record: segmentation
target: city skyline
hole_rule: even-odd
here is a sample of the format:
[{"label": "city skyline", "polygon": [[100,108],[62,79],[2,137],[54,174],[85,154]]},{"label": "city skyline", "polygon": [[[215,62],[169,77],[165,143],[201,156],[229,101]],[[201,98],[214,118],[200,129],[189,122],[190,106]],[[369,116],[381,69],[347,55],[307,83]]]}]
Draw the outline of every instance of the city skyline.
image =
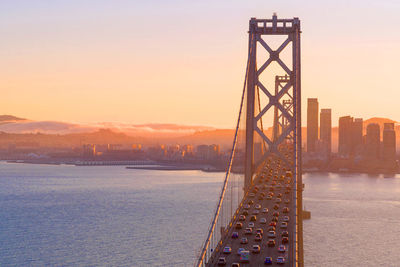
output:
[{"label": "city skyline", "polygon": [[[173,266],[262,266],[266,265],[305,266],[359,266],[398,262],[397,248],[400,212],[396,204],[400,203],[400,155],[400,112],[397,108],[399,96],[396,79],[400,55],[399,0],[359,0],[251,1],[115,0],[4,1],[0,3],[0,32],[2,36],[0,70],[0,163],[1,167],[0,218],[4,234],[0,238],[0,266],[40,265],[127,266],[155,266],[161,263]],[[353,252],[343,258],[343,252]]]},{"label": "city skyline", "polygon": [[[400,121],[400,115],[396,108],[397,91],[395,85],[395,72],[400,53],[397,48],[400,43],[397,15],[400,5],[394,1],[367,2],[362,1],[343,2],[331,1],[320,3],[316,1],[272,3],[257,1],[251,6],[238,2],[222,2],[182,3],[178,1],[163,3],[155,1],[122,3],[116,2],[112,5],[104,1],[89,2],[65,1],[50,4],[43,1],[29,2],[2,1],[2,10],[3,58],[0,68],[3,78],[0,87],[4,94],[1,102],[3,114],[10,114],[35,120],[45,120],[91,122],[109,121],[141,123],[172,123],[211,126],[221,128],[234,128],[240,94],[240,85],[243,81],[247,41],[247,24],[249,17],[266,17],[277,11],[278,16],[302,16],[302,27],[307,33],[302,38],[302,64],[303,114],[305,114],[306,98],[316,96],[328,107],[333,107],[332,119],[334,127],[340,114],[350,113],[357,117],[385,117]],[[226,11],[228,5],[230,13],[221,21],[220,13]],[[379,114],[369,106],[380,106]],[[359,4],[364,6],[361,13],[358,9]],[[331,16],[327,19],[324,13],[328,11]],[[149,21],[144,28],[144,21]],[[379,68],[372,67],[379,64]]]}]

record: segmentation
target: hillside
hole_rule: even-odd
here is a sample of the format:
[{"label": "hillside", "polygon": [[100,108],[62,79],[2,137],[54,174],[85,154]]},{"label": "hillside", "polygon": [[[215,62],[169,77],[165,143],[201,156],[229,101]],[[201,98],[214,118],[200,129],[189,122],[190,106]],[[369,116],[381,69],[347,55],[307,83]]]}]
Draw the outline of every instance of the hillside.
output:
[{"label": "hillside", "polygon": [[384,123],[395,123],[396,126],[397,122],[390,119],[386,118],[373,117],[373,118],[368,119],[363,122],[363,125],[364,129],[365,129],[367,125],[371,123],[375,123],[379,124],[380,128],[383,129],[384,125]]},{"label": "hillside", "polygon": [[11,122],[19,121],[23,121],[27,119],[17,117],[12,115],[0,115],[0,123]]}]

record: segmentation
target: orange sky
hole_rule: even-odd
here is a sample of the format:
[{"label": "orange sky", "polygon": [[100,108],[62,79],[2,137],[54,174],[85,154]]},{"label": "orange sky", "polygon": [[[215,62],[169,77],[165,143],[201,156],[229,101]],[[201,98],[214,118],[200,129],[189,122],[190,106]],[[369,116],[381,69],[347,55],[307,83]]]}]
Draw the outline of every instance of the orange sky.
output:
[{"label": "orange sky", "polygon": [[377,116],[400,120],[400,112],[397,106],[400,95],[397,80],[400,56],[400,35],[398,17],[400,6],[396,1],[327,1],[323,3],[316,1],[304,1],[301,6],[294,1],[281,1],[272,4],[259,0],[251,4],[240,1],[216,1],[207,0],[200,3],[187,3],[183,1],[115,1],[112,5],[107,1],[58,1],[54,3],[39,0],[34,4],[27,1],[5,1],[0,4],[1,14],[0,29],[2,40],[0,44],[0,89],[2,93],[0,114],[11,114],[36,120],[78,121],[82,122],[119,121],[135,123],[163,122],[233,128],[237,118],[247,52],[247,30],[249,17],[270,17],[274,11],[281,17],[299,16],[302,21],[302,90],[304,112],[307,97],[318,97],[321,108],[333,108],[333,124],[337,125],[337,116],[348,115],[367,118]]}]

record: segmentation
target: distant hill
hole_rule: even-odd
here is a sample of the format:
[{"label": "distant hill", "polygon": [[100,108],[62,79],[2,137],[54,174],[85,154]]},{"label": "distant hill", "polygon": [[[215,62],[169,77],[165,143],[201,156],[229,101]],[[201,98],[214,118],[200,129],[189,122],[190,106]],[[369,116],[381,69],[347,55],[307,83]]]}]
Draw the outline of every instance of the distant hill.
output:
[{"label": "distant hill", "polygon": [[9,115],[0,115],[0,124],[1,122],[16,121],[20,121],[27,120],[23,118],[19,118],[15,116]]},{"label": "distant hill", "polygon": [[380,128],[383,129],[384,125],[384,123],[393,123],[397,124],[397,122],[387,118],[382,118],[375,117],[368,119],[363,122],[363,126],[365,129],[367,125],[371,123],[375,123],[379,124]]}]

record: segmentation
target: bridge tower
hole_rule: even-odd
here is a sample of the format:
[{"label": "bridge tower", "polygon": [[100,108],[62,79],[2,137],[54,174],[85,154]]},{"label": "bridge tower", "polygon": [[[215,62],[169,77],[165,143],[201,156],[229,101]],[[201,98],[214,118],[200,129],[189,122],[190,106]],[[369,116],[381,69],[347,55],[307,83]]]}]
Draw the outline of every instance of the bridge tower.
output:
[{"label": "bridge tower", "polygon": [[[301,93],[300,70],[300,22],[299,18],[287,19],[278,19],[275,13],[271,19],[261,19],[251,18],[249,25],[249,56],[246,97],[246,123],[245,164],[244,190],[247,191],[252,185],[254,175],[265,165],[266,159],[272,155],[278,158],[291,168],[295,181],[296,221],[296,244],[292,255],[297,255],[296,266],[303,267],[302,191],[303,189],[301,167]],[[284,70],[285,76],[275,76],[275,90],[270,90],[260,77],[263,73],[276,71],[271,65],[274,61]],[[274,122],[272,138],[267,136],[266,132],[259,125],[265,115],[270,109],[274,109]],[[267,148],[263,156],[256,161],[254,155],[254,141],[256,136],[262,140]],[[276,50],[273,50],[266,39],[271,36],[279,36],[285,39]],[[291,44],[291,66],[284,62],[285,58],[281,57],[282,51]],[[267,60],[257,67],[257,53],[266,51],[268,56]],[[262,107],[259,101],[260,93],[267,98],[266,105]],[[284,153],[282,149],[283,146],[291,148]],[[258,47],[262,51],[257,51]]]}]

